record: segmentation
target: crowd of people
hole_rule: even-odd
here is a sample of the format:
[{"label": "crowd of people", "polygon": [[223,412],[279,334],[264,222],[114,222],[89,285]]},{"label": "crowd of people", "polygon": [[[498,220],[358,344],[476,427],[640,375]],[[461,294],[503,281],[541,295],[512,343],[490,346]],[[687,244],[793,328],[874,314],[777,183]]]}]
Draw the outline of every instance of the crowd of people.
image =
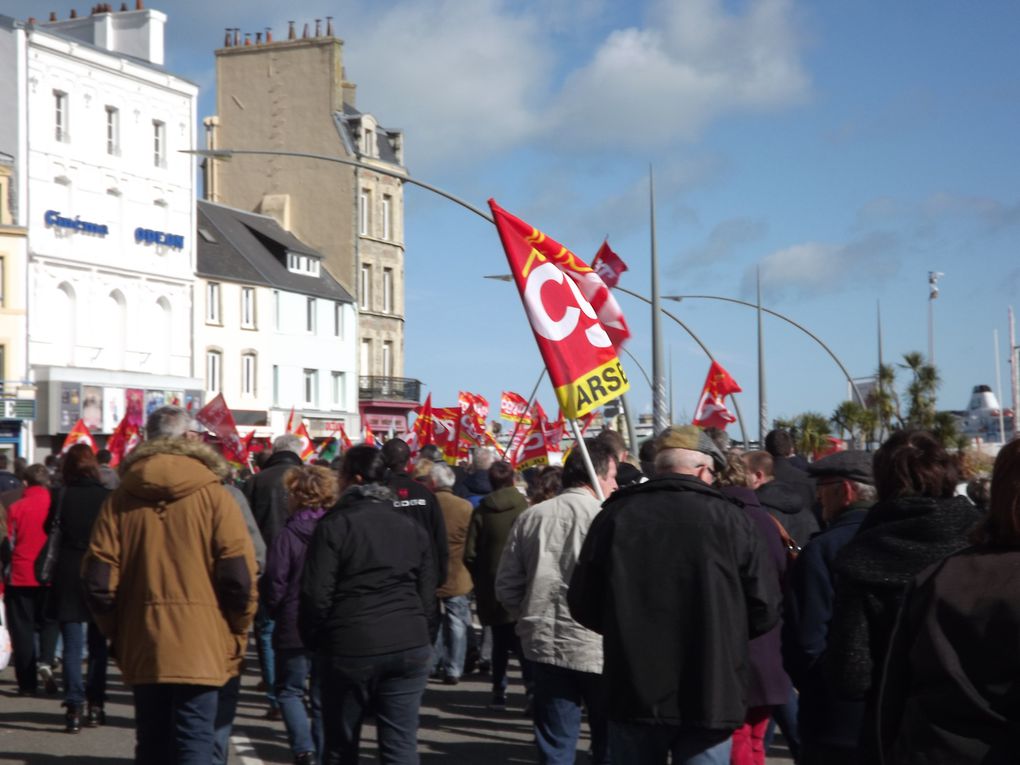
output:
[{"label": "crowd of people", "polygon": [[[103,725],[108,657],[115,661],[135,700],[136,760],[141,763],[226,763],[248,640],[255,640],[267,718],[283,720],[295,763],[358,763],[363,723],[374,719],[381,763],[418,763],[419,711],[429,680],[452,686],[485,661],[496,710],[515,702],[533,722],[536,761],[573,764],[586,723],[593,764],[762,765],[777,727],[795,761],[807,765],[914,765],[1016,762],[1018,577],[1020,570],[1020,440],[1003,446],[990,477],[967,483],[960,460],[927,431],[895,431],[875,452],[843,451],[810,462],[795,454],[789,432],[773,430],[757,452],[731,447],[724,433],[674,425],[643,444],[636,460],[619,434],[607,430],[569,452],[562,464],[518,472],[490,449],[476,449],[468,465],[448,465],[434,446],[413,454],[402,439],[352,447],[332,464],[303,464],[299,437],[279,436],[257,472],[239,482],[182,408],[164,407],[149,415],[145,441],[114,472],[88,445],[73,446],[56,465],[0,465],[5,603],[19,693],[57,692],[55,650],[61,641],[64,719],[67,732]],[[511,656],[520,665],[520,698],[511,693]]]}]

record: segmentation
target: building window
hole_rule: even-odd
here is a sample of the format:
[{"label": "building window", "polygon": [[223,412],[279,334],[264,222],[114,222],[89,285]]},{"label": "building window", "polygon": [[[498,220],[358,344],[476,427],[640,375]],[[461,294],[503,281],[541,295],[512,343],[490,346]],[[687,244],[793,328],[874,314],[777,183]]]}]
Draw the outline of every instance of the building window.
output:
[{"label": "building window", "polygon": [[360,308],[363,310],[369,310],[371,301],[371,265],[367,264],[362,264],[360,270]]},{"label": "building window", "polygon": [[255,289],[251,287],[242,287],[241,292],[241,328],[256,329],[255,312]]},{"label": "building window", "polygon": [[303,373],[304,379],[304,405],[317,407],[318,387],[318,374],[317,370],[308,369],[304,369]]},{"label": "building window", "polygon": [[371,339],[362,339],[360,353],[360,374],[367,376],[371,375],[371,347],[372,343]]},{"label": "building window", "polygon": [[153,133],[154,165],[161,168],[166,166],[166,127],[164,122],[153,119]]},{"label": "building window", "polygon": [[360,194],[359,199],[359,233],[362,235],[368,235],[369,231],[370,215],[370,206],[371,196],[369,190],[363,189]]},{"label": "building window", "polygon": [[315,298],[307,298],[306,305],[306,330],[310,333],[315,333],[316,329],[316,322],[317,302]]},{"label": "building window", "polygon": [[54,98],[55,114],[55,140],[62,142],[67,142],[70,140],[69,135],[69,123],[68,96],[66,92],[55,90],[53,92]]},{"label": "building window", "polygon": [[0,306],[5,306],[5,301],[6,265],[6,261],[4,257],[0,255]]},{"label": "building window", "polygon": [[6,372],[6,345],[0,345],[0,381],[7,379]]},{"label": "building window", "polygon": [[218,351],[208,351],[206,359],[206,390],[213,393],[219,393],[222,389],[222,380],[221,376],[222,366],[222,353]]},{"label": "building window", "polygon": [[388,314],[393,312],[393,269],[389,268],[385,268],[383,272],[383,312]]},{"label": "building window", "polygon": [[332,405],[337,408],[343,408],[344,404],[345,380],[345,373],[334,371],[332,374],[332,384],[331,388],[332,398]]},{"label": "building window", "polygon": [[295,273],[314,276],[319,276],[320,272],[320,262],[318,258],[313,256],[296,254],[288,252],[288,270]]},{"label": "building window", "polygon": [[109,155],[117,156],[120,154],[119,141],[119,110],[111,106],[106,106],[106,150]]},{"label": "building window", "polygon": [[221,324],[221,292],[219,283],[209,282],[206,287],[206,322],[212,324]]},{"label": "building window", "polygon": [[[335,301],[334,306],[334,337],[343,338],[343,304]],[[0,264],[2,264],[2,260],[0,260]]]},{"label": "building window", "polygon": [[249,352],[245,352],[241,358],[241,376],[242,384],[241,391],[242,395],[253,397],[256,395],[256,354]]},{"label": "building window", "polygon": [[274,406],[279,405],[280,399],[280,373],[278,365],[272,365],[272,402]]},{"label": "building window", "polygon": [[384,341],[382,348],[382,373],[383,377],[392,377],[393,375],[392,365],[393,357],[393,343],[390,341]]},{"label": "building window", "polygon": [[391,222],[392,197],[388,195],[384,195],[382,199],[382,238],[385,240],[390,240],[392,235]]},{"label": "building window", "polygon": [[281,328],[281,296],[279,290],[273,290],[273,301],[274,329],[279,332]]}]

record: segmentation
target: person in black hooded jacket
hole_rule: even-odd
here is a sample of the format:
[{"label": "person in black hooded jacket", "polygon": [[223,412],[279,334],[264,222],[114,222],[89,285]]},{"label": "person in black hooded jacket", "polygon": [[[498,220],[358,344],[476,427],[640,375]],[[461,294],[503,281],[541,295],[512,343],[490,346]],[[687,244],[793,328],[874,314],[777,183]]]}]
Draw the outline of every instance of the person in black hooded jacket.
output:
[{"label": "person in black hooded jacket", "polygon": [[834,692],[847,699],[865,699],[865,719],[859,751],[860,762],[879,762],[875,734],[875,704],[882,666],[893,628],[907,585],[926,567],[966,546],[968,534],[982,515],[965,497],[953,496],[959,473],[956,458],[947,453],[935,437],[926,431],[912,430],[895,432],[875,454],[873,468],[878,501],[870,510],[854,538],[841,550],[835,561],[836,581],[833,614],[823,666]]},{"label": "person in black hooded jacket", "polygon": [[808,484],[783,481],[775,477],[773,457],[766,451],[753,451],[745,454],[744,459],[748,469],[750,485],[755,491],[762,508],[779,521],[798,546],[804,547],[813,535],[821,529],[813,511],[814,501],[814,493]]}]

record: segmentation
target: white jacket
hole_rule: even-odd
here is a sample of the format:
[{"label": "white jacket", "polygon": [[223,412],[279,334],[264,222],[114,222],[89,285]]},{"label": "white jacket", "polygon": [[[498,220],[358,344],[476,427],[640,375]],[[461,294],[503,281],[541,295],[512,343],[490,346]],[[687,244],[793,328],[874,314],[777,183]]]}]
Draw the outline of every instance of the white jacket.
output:
[{"label": "white jacket", "polygon": [[520,636],[524,656],[534,661],[589,673],[602,673],[602,636],[583,627],[570,616],[567,600],[569,582],[584,539],[594,518],[601,511],[601,504],[587,488],[572,488],[551,499],[529,508],[515,521],[500,560],[495,585],[496,596],[507,609],[517,617],[516,632]]}]

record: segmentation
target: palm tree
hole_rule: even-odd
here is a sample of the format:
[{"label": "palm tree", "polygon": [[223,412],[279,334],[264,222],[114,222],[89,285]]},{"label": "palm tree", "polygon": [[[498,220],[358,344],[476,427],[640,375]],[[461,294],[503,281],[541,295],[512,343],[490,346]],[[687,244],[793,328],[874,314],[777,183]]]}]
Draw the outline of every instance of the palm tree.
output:
[{"label": "palm tree", "polygon": [[798,433],[797,438],[798,451],[805,455],[812,455],[829,445],[827,438],[831,433],[829,418],[822,414],[813,412],[806,412],[799,415],[796,419]]},{"label": "palm tree", "polygon": [[863,416],[867,410],[861,405],[855,401],[847,400],[837,406],[830,419],[839,429],[840,436],[843,437],[844,432],[849,432],[850,448],[856,448],[857,435],[861,430]]},{"label": "palm tree", "polygon": [[[866,402],[867,407],[875,413],[879,440],[883,440],[890,431],[894,429],[894,421],[902,425],[899,401],[895,388],[895,368],[891,365],[881,363],[876,374],[877,387],[870,392]],[[873,435],[869,440],[874,440]]]},{"label": "palm tree", "polygon": [[[947,448],[956,447],[960,452],[964,451],[965,447],[961,448],[960,441],[961,434],[958,427],[958,422],[956,416],[950,412],[945,411],[934,414],[932,432],[942,445]],[[968,445],[969,439],[964,438],[963,443]]]},{"label": "palm tree", "polygon": [[918,352],[910,352],[903,355],[904,364],[902,366],[910,370],[913,377],[907,388],[908,406],[907,423],[912,427],[922,428],[931,430],[935,427],[936,411],[936,394],[941,381],[937,371],[933,365],[926,363],[922,354]]}]

